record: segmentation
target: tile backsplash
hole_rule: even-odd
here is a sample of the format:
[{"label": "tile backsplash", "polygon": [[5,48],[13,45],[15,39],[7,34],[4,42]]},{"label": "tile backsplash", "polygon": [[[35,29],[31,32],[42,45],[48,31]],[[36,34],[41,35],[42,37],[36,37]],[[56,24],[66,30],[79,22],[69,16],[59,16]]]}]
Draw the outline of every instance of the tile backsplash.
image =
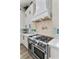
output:
[{"label": "tile backsplash", "polygon": [[53,24],[52,20],[48,20],[44,21],[38,22],[33,22],[33,26],[35,27],[38,34],[40,34],[53,37],[52,31],[53,25]]}]

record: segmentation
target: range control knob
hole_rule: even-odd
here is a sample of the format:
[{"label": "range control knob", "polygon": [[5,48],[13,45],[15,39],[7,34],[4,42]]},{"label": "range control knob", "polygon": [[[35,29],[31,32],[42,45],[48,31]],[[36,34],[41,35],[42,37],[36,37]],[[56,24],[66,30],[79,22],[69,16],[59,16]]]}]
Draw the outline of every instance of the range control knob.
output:
[{"label": "range control knob", "polygon": [[42,45],[40,41],[38,44],[40,47]]},{"label": "range control knob", "polygon": [[40,42],[37,44],[40,45]]}]

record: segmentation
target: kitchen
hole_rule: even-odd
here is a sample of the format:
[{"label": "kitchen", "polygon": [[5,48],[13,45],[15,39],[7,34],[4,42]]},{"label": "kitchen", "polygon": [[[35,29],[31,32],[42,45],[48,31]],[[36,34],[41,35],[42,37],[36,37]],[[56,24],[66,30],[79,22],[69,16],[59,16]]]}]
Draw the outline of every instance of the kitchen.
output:
[{"label": "kitchen", "polygon": [[[59,36],[58,38],[59,32],[59,23],[58,23],[59,21],[58,16],[59,18],[58,13],[58,0],[20,0],[20,41],[21,51],[20,56],[21,54],[21,59],[59,59]],[[23,49],[23,53],[22,51]]]}]

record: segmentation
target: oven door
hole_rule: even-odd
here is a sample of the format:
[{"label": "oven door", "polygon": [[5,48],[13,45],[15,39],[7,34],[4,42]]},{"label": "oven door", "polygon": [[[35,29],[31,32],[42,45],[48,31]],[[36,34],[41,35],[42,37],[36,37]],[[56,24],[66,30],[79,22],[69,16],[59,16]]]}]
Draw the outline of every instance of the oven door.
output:
[{"label": "oven door", "polygon": [[45,52],[44,52],[40,49],[38,47],[34,46],[34,55],[36,58],[37,59],[46,59],[45,54]]}]

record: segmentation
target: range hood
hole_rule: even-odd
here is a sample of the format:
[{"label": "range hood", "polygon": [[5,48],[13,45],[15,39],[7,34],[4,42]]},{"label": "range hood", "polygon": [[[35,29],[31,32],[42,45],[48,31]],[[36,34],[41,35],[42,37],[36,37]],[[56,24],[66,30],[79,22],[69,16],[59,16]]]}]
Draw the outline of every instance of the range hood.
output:
[{"label": "range hood", "polygon": [[38,19],[42,19],[43,17],[43,20],[45,16],[46,17],[50,18],[50,16],[49,12],[47,8],[47,0],[37,0],[35,1],[36,5],[36,11],[33,17],[33,21],[36,21]]},{"label": "range hood", "polygon": [[37,15],[45,11],[46,9],[47,11],[46,4],[46,0],[36,0],[36,15]]}]

